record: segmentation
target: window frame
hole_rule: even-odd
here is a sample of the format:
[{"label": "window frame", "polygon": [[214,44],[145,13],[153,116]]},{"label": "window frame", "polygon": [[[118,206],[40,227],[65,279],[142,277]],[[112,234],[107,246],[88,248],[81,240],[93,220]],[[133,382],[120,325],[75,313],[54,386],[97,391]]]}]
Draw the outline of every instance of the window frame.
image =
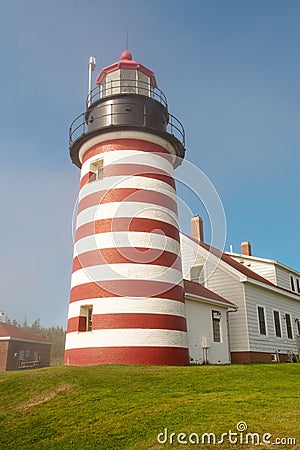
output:
[{"label": "window frame", "polygon": [[300,282],[299,278],[296,278],[297,292],[300,293]]},{"label": "window frame", "polygon": [[99,158],[90,162],[89,173],[89,183],[96,181],[102,181],[104,177],[104,158]]},{"label": "window frame", "polygon": [[298,318],[296,319],[295,320],[297,328],[298,336],[300,336],[300,321]]},{"label": "window frame", "polygon": [[[279,310],[275,310],[274,308],[273,313],[273,317],[274,327],[275,337],[280,338],[282,338],[282,326],[280,312]],[[275,314],[277,315],[278,322],[276,325],[276,321]],[[279,330],[279,335],[278,333]],[[278,324],[278,328],[277,326]]]},{"label": "window frame", "polygon": [[290,313],[285,313],[286,332],[286,334],[288,339],[294,339],[293,333],[292,318],[292,317]]},{"label": "window frame", "polygon": [[291,290],[294,292],[296,292],[294,278],[291,274],[290,276],[290,280]]},{"label": "window frame", "polygon": [[[267,322],[266,317],[266,309],[265,307],[261,305],[257,305],[257,313],[258,325],[258,329],[260,336],[268,336]],[[261,321],[260,312],[261,310],[263,313],[263,322]],[[263,324],[264,332],[262,332],[261,324]]]},{"label": "window frame", "polygon": [[222,343],[222,333],[221,320],[222,314],[220,311],[216,310],[212,310],[212,332],[213,342],[216,343]]},{"label": "window frame", "polygon": [[89,305],[87,309],[87,330],[85,331],[89,332],[92,331],[93,327],[93,305]]},{"label": "window frame", "polygon": [[83,322],[80,321],[78,324],[78,332],[91,332],[93,329],[93,306],[92,304],[89,304],[85,305],[80,305],[80,317],[85,319],[84,326],[82,326]]}]

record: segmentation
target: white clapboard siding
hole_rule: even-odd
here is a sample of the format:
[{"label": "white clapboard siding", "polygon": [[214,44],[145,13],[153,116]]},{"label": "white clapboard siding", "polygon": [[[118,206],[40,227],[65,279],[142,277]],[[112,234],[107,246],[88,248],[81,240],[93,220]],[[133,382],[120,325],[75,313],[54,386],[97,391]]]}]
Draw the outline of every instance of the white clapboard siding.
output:
[{"label": "white clapboard siding", "polygon": [[[217,305],[212,305],[191,299],[187,296],[185,302],[187,321],[188,338],[189,352],[192,364],[202,364],[204,361],[204,352],[203,347],[206,343],[208,347],[207,352],[207,359],[209,363],[216,364],[226,364],[230,363],[229,349],[228,344],[227,322],[226,318],[227,308]],[[221,313],[220,330],[221,328],[221,342],[213,342],[212,312],[213,310]]]},{"label": "white clapboard siding", "polygon": [[[254,352],[267,352],[274,353],[278,350],[283,353],[290,351],[297,352],[295,339],[288,339],[286,329],[286,322],[283,315],[287,313],[291,315],[291,322],[293,330],[293,337],[295,338],[298,334],[295,319],[300,317],[300,300],[295,300],[289,299],[285,296],[271,291],[269,289],[256,286],[250,283],[245,283],[245,290],[247,310],[249,334],[250,346],[250,350]],[[259,329],[257,307],[259,306],[265,307],[265,311],[267,330],[267,336],[260,335]],[[276,338],[273,314],[274,309],[279,311],[281,324],[282,338]]]},{"label": "white clapboard siding", "polygon": [[292,275],[294,279],[294,285],[296,293],[298,290],[297,281],[295,280],[299,279],[299,287],[300,285],[300,273],[286,267],[275,261],[271,260],[266,260],[261,258],[257,258],[252,256],[236,255],[228,253],[232,258],[239,262],[244,266],[250,269],[273,283],[278,286],[286,289],[291,290],[291,281],[290,279]]},{"label": "white clapboard siding", "polygon": [[229,321],[230,347],[231,351],[249,351],[248,331],[243,284],[223,268],[223,264],[221,263],[212,276],[205,285],[209,289],[235,304],[238,308],[238,312],[232,312],[228,313]]},{"label": "white clapboard siding", "polygon": [[183,274],[184,279],[190,279],[190,271],[192,267],[196,265],[203,264],[205,261],[206,254],[206,250],[202,249],[199,245],[186,236],[181,233],[180,235],[181,255]]},{"label": "white clapboard siding", "polygon": [[230,255],[232,258],[241,263],[246,267],[275,284],[276,284],[275,264],[271,262],[259,261],[258,261],[251,259],[243,258],[243,256],[239,257],[235,257]]},{"label": "white clapboard siding", "polygon": [[290,281],[291,274],[294,278],[295,287],[296,289],[296,278],[293,272],[289,271],[284,268],[280,266],[276,265],[275,269],[276,271],[276,283],[277,285],[286,289],[291,290],[291,279]]},{"label": "white clapboard siding", "polygon": [[[249,351],[249,346],[247,322],[244,295],[244,290],[243,285],[232,271],[228,270],[228,265],[222,261],[219,261],[219,264],[215,267],[212,275],[205,281],[204,286],[214,292],[237,305],[239,311],[228,313],[229,321],[230,347],[231,351]],[[181,234],[181,251],[183,271],[184,278],[190,279],[190,270],[193,265],[199,264],[203,264],[206,260],[208,252],[185,235]],[[213,260],[208,263],[206,261],[207,267],[206,272],[210,272],[211,268],[214,264]]]}]

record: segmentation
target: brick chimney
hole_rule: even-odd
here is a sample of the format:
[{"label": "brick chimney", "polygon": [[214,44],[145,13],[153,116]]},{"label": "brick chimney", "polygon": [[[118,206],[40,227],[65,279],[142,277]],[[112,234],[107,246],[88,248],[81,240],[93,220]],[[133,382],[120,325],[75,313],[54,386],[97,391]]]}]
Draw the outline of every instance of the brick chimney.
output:
[{"label": "brick chimney", "polygon": [[202,242],[204,242],[204,241],[203,220],[202,219],[200,216],[196,215],[191,219],[191,234],[193,238],[198,240]]},{"label": "brick chimney", "polygon": [[246,241],[241,243],[241,253],[245,255],[252,256],[252,253],[251,246],[250,242]]}]

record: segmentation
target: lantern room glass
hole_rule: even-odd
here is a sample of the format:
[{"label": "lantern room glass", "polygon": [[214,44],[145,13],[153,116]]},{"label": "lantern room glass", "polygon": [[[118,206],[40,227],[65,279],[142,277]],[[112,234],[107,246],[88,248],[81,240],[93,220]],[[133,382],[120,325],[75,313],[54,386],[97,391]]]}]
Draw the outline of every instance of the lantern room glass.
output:
[{"label": "lantern room glass", "polygon": [[111,95],[124,94],[138,94],[146,96],[152,96],[151,81],[150,77],[143,73],[138,70],[120,69],[113,72],[106,74],[102,82],[99,87],[100,89],[100,97],[103,98]]}]

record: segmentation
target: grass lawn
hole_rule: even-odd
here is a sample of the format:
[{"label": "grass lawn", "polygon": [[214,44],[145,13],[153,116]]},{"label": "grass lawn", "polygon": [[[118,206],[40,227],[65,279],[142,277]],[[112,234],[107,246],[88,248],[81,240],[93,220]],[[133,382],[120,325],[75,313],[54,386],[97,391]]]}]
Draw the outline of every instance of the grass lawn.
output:
[{"label": "grass lawn", "polygon": [[[253,365],[204,366],[192,367],[99,366],[82,368],[61,366],[27,371],[0,373],[0,417],[1,421],[0,450],[63,449],[126,449],[204,448],[209,449],[300,448],[300,364],[258,364]],[[246,432],[238,434],[238,439],[244,440],[247,432],[259,433],[261,438],[267,432],[273,436],[266,439],[273,443],[276,438],[296,438],[297,445],[253,445],[249,437],[250,444],[230,444],[226,436],[223,444],[203,444],[178,444],[177,439],[180,432],[187,434],[178,438],[184,441],[190,439],[196,442],[195,432],[201,439],[203,433],[215,433],[217,440],[221,439],[221,434],[230,431],[237,432],[237,423],[243,421],[249,426]],[[172,432],[177,434],[173,439],[174,443],[159,444],[157,436],[168,428],[168,442]],[[237,438],[232,434],[231,439]]]}]

